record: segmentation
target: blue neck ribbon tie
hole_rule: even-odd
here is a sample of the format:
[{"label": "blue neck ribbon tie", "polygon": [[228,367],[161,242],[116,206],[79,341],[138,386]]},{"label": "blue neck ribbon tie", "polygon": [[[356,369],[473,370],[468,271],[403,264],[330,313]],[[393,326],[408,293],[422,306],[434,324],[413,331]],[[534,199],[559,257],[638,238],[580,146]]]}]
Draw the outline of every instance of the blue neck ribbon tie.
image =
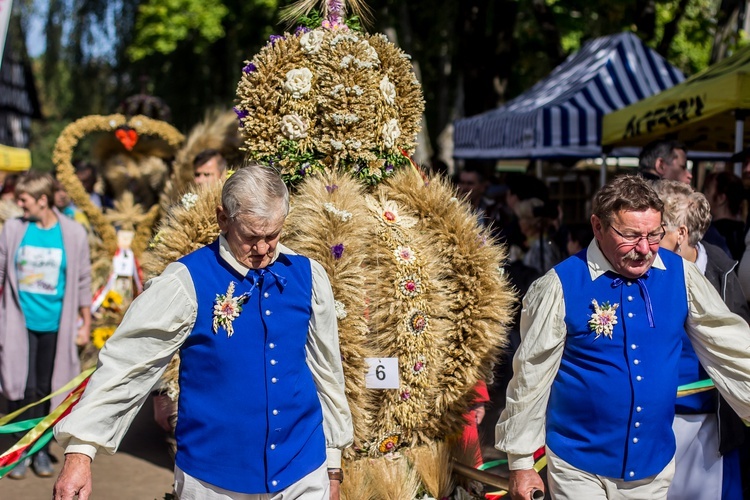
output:
[{"label": "blue neck ribbon tie", "polygon": [[[648,277],[650,273],[650,268],[649,270],[636,280],[635,280],[639,287],[646,306],[646,311],[650,327],[655,328],[652,305],[650,297],[645,281]],[[614,278],[611,284],[612,288],[616,288],[622,285],[624,281],[622,277],[612,272],[611,274]]]},{"label": "blue neck ribbon tie", "polygon": [[287,279],[284,277],[266,268],[262,269],[256,270],[251,270],[246,277],[251,281],[251,288],[240,296],[239,303],[244,304],[251,296],[253,292],[261,283],[265,279],[273,279],[277,285],[280,291],[283,291],[287,283]]}]

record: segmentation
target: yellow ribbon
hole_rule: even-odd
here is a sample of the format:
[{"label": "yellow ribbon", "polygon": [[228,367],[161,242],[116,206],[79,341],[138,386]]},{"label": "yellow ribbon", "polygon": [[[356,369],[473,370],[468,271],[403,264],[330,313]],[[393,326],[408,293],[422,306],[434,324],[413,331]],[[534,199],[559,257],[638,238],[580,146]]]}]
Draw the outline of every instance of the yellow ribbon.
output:
[{"label": "yellow ribbon", "polygon": [[93,367],[84,371],[58,390],[38,401],[30,404],[1,418],[0,419],[0,427],[12,421],[17,417],[28,409],[47,401],[56,396],[67,392],[73,389],[94,372],[96,368]]}]

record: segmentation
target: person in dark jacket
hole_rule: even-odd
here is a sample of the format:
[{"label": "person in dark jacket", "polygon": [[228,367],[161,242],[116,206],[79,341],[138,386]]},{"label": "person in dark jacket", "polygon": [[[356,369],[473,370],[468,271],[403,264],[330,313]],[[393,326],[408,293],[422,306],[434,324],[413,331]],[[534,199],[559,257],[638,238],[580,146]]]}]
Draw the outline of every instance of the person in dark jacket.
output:
[{"label": "person in dark jacket", "polygon": [[[743,445],[745,433],[742,421],[714,389],[677,399],[675,420],[673,426],[677,443],[675,476],[668,494],[668,499],[698,498],[729,499],[742,497],[742,476],[740,472],[739,447]],[[701,240],[711,221],[710,206],[705,196],[683,183],[666,180],[655,182],[654,187],[664,204],[663,221],[667,232],[660,246],[673,251],[689,261],[694,262],[716,289],[730,310],[750,323],[750,311],[734,270],[738,264],[721,249]],[[701,365],[694,350],[686,338],[683,346],[679,365],[681,385],[708,379],[708,375]]]}]

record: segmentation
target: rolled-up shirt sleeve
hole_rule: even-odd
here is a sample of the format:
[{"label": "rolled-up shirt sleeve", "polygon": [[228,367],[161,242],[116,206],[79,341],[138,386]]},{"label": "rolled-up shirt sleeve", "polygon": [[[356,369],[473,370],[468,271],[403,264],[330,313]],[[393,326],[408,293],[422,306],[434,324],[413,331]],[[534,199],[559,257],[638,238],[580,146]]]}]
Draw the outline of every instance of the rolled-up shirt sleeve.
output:
[{"label": "rolled-up shirt sleeve", "polygon": [[522,341],[513,359],[514,374],[507,390],[506,405],[496,426],[496,448],[508,454],[509,466],[512,470],[533,468],[533,453],[545,443],[546,412],[552,384],[559,368],[564,348],[566,332],[564,321],[565,311],[562,288],[558,275],[552,270],[532,284],[524,299],[520,325]]},{"label": "rolled-up shirt sleeve", "polygon": [[194,286],[184,265],[174,262],[168,266],[162,275],[149,281],[143,293],[134,300],[114,334],[106,343],[99,355],[98,365],[81,399],[69,415],[54,428],[55,437],[67,453],[83,453],[93,458],[98,450],[102,449],[111,454],[115,452],[130,425],[152,389],[157,383],[172,357],[190,333],[195,323],[197,310]]},{"label": "rolled-up shirt sleeve", "polygon": [[313,284],[312,299],[312,314],[310,322],[306,348],[306,360],[316,385],[322,409],[324,434],[326,439],[327,455],[327,467],[332,468],[341,468],[341,451],[353,443],[353,429],[352,418],[345,394],[344,376],[340,351],[334,299],[329,280],[325,271],[319,263],[311,260]]},{"label": "rolled-up shirt sleeve", "polygon": [[750,328],[745,320],[729,310],[717,292],[694,264],[684,261],[685,275],[689,313],[686,330],[692,345],[702,365],[722,395],[739,416],[746,420],[750,419]]}]

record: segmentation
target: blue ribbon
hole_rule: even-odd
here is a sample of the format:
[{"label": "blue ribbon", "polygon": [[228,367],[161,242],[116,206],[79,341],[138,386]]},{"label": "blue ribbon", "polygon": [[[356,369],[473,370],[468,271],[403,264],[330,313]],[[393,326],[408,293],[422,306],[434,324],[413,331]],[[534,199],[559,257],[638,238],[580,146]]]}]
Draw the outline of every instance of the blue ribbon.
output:
[{"label": "blue ribbon", "polygon": [[[652,305],[649,293],[646,285],[645,280],[650,275],[650,270],[649,270],[636,280],[635,280],[638,285],[646,305],[646,311],[650,327],[655,328]],[[614,276],[614,278],[611,284],[612,288],[616,288],[622,285],[624,281],[622,277],[614,273],[610,273]]]}]

